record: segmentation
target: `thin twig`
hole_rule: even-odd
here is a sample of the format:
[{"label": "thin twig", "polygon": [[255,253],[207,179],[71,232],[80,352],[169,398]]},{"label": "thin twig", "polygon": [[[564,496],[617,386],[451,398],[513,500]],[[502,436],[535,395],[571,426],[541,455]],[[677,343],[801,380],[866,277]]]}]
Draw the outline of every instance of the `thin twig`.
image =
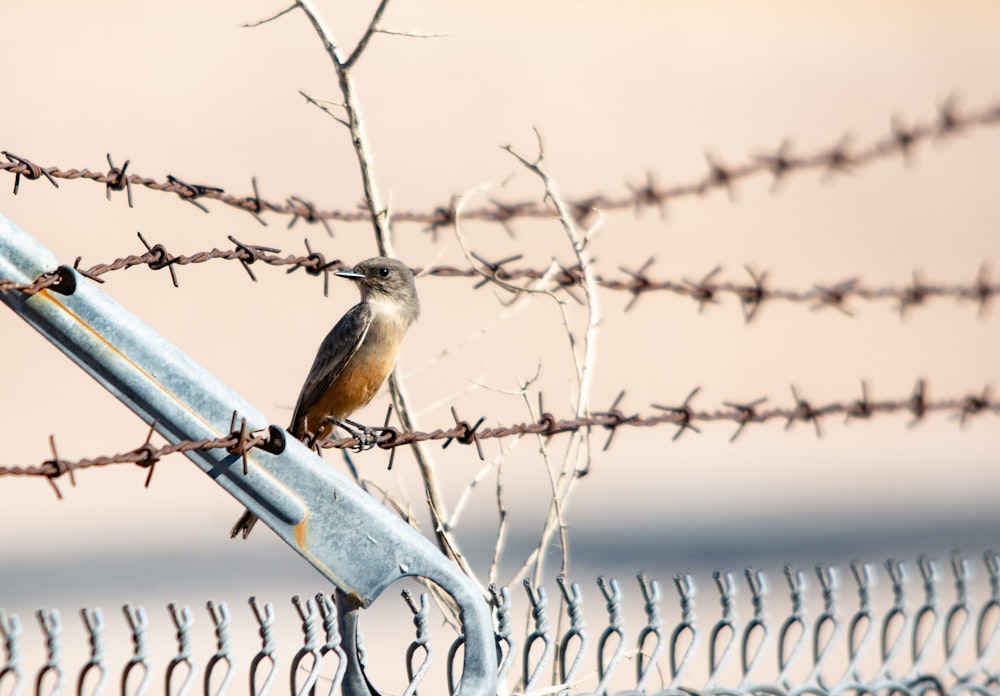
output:
[{"label": "thin twig", "polygon": [[407,31],[392,30],[381,28],[377,28],[375,33],[408,38],[418,38],[425,39],[447,37],[451,35],[447,33],[426,33]]},{"label": "thin twig", "polygon": [[[596,359],[597,332],[600,321],[597,279],[587,252],[587,244],[601,222],[601,217],[582,235],[578,231],[572,214],[559,195],[552,179],[541,166],[544,159],[544,146],[540,133],[535,129],[539,153],[534,160],[527,159],[509,145],[502,147],[530,171],[540,178],[545,188],[544,200],[552,204],[573,251],[579,271],[583,279],[584,302],[588,312],[581,357],[573,346],[571,352],[577,378],[576,413],[578,418],[590,416],[589,402]],[[568,548],[563,511],[576,480],[590,468],[592,462],[591,429],[582,429],[571,438],[566,450],[566,458],[557,478],[552,480],[553,496],[537,550],[534,578],[536,583],[541,581],[544,553],[557,529],[560,535],[562,550],[562,573],[568,573]],[[575,343],[571,327],[566,326],[571,342]],[[573,454],[579,436],[580,453]],[[554,474],[549,465],[550,478]]]},{"label": "thin twig", "polygon": [[293,11],[297,8],[297,4],[293,4],[288,7],[264,19],[241,25],[242,28],[254,28],[271,22]]},{"label": "thin twig", "polygon": [[[485,463],[466,485],[460,494],[449,519],[448,525],[451,529],[457,527],[462,515],[466,508],[474,492],[492,470],[499,469],[505,456],[521,442],[521,438],[514,438],[509,445],[501,446],[498,454]],[[489,582],[493,581],[492,577]]]},{"label": "thin twig", "polygon": [[384,0],[380,3],[365,33],[349,57],[343,59],[331,33],[310,0],[297,0],[297,6],[303,10],[320,39],[335,68],[342,95],[347,125],[358,162],[362,179],[364,196],[375,231],[380,255],[393,257],[387,210],[383,205],[374,180],[371,152],[362,122],[362,118],[350,72],[375,30],[389,0]]},{"label": "thin twig", "polygon": [[504,456],[505,452],[501,449],[496,470],[496,500],[498,515],[498,526],[496,540],[488,574],[489,585],[496,584],[498,575],[500,559],[506,543],[508,524],[508,512],[504,503],[503,490],[503,467],[505,460]]},{"label": "thin twig", "polygon": [[[350,128],[350,123],[346,120],[329,109],[327,105],[314,98],[302,90],[299,90],[299,94],[305,98],[308,103],[316,107],[344,126]],[[338,104],[337,106],[343,106]]]}]

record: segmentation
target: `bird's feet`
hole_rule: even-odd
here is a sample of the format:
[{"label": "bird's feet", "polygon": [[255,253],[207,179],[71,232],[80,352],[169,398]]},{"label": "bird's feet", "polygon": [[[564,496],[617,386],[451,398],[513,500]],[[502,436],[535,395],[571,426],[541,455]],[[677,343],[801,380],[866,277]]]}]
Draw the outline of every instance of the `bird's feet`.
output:
[{"label": "bird's feet", "polygon": [[328,416],[327,421],[342,429],[351,437],[359,442],[352,449],[357,452],[362,452],[374,448],[378,442],[378,429],[369,427],[345,418],[343,422]]}]

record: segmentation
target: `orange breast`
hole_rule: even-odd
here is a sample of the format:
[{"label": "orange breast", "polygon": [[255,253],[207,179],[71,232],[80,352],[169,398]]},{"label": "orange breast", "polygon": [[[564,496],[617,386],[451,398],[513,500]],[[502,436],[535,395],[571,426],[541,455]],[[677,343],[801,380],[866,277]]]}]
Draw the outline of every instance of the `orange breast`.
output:
[{"label": "orange breast", "polygon": [[348,360],[344,368],[328,389],[305,412],[305,431],[318,433],[318,439],[328,436],[334,426],[324,420],[330,416],[341,421],[358,409],[369,403],[379,390],[393,368],[397,358],[402,335],[389,322],[375,320],[371,326],[360,347]]}]

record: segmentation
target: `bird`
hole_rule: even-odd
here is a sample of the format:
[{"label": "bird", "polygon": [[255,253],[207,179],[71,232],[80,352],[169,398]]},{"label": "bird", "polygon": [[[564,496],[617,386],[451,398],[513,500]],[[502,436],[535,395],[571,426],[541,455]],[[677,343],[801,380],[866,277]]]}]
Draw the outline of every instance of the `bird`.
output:
[{"label": "bird", "polygon": [[[311,447],[331,433],[337,425],[349,430],[343,423],[349,415],[370,402],[394,367],[404,335],[419,315],[419,303],[412,272],[403,262],[387,257],[376,257],[359,262],[350,270],[333,272],[337,276],[354,281],[360,290],[360,302],[346,312],[322,341],[299,395],[288,430],[295,437]],[[246,539],[258,518],[246,509],[229,533],[231,539],[239,535]]]}]

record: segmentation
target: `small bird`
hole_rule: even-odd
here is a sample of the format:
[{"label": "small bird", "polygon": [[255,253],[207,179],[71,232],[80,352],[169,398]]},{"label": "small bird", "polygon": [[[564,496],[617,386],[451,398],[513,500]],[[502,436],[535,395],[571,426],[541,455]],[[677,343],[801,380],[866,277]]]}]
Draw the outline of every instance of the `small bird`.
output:
[{"label": "small bird", "polygon": [[[357,282],[362,300],[345,313],[323,340],[300,392],[289,429],[290,434],[311,446],[328,435],[352,413],[370,402],[394,367],[404,335],[419,315],[419,304],[412,273],[406,265],[397,260],[385,257],[376,257],[358,263],[352,270],[333,273]],[[258,518],[246,509],[229,533],[232,539],[240,534],[246,539]]]}]

